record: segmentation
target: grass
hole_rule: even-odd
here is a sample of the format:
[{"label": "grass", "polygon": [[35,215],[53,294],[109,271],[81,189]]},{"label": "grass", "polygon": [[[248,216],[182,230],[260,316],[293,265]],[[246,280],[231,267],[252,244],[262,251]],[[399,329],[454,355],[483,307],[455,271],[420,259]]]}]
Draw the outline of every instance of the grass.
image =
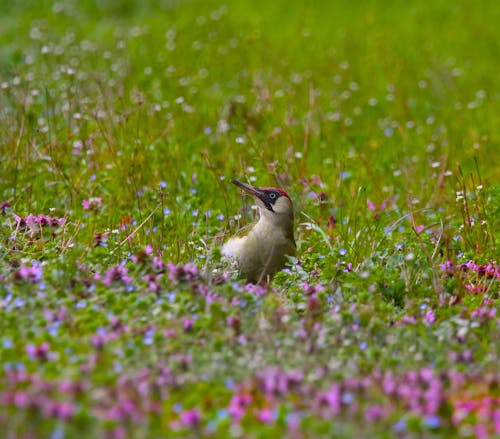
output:
[{"label": "grass", "polygon": [[[500,211],[498,69],[500,8],[495,1],[371,2],[198,1],[124,2],[19,2],[6,3],[0,22],[0,241],[0,419],[3,437],[93,438],[98,437],[380,437],[500,437],[498,238]],[[218,250],[225,239],[255,216],[250,204],[229,182],[232,177],[287,189],[295,203],[298,258],[266,288],[246,286],[226,272]]]}]

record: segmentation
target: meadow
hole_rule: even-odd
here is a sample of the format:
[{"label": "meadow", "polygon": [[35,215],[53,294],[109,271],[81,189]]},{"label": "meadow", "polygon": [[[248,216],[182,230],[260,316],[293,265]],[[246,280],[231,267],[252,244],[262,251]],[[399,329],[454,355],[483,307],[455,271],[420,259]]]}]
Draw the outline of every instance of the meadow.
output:
[{"label": "meadow", "polygon": [[[500,307],[499,277],[500,170],[499,41],[500,3],[492,0],[331,1],[106,0],[52,1],[2,1],[0,27],[0,438],[435,438],[500,438]],[[294,201],[297,255],[269,286],[244,285],[221,259],[220,247],[226,239],[257,216],[251,201],[229,182],[233,177],[256,185],[284,187]]]}]

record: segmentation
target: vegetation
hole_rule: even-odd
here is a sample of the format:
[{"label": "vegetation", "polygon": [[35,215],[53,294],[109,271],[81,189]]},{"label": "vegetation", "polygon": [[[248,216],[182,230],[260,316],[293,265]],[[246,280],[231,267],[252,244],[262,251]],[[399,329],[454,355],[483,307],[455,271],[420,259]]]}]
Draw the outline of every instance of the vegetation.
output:
[{"label": "vegetation", "polygon": [[[1,437],[50,438],[214,437],[219,438],[500,437],[500,338],[498,240],[500,209],[499,166],[499,3],[494,1],[323,2],[179,0],[143,1],[20,1],[4,3],[0,24],[0,406]],[[295,202],[298,257],[266,287],[243,284],[222,263],[219,249],[224,240],[256,215],[250,204],[229,181],[234,177],[260,186],[283,186]]]}]

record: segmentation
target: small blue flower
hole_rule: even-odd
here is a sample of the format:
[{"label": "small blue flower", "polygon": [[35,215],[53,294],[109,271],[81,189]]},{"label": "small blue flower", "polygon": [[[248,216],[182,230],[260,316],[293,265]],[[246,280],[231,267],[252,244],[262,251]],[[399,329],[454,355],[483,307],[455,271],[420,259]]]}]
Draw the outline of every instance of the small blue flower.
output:
[{"label": "small blue flower", "polygon": [[218,409],[216,413],[216,417],[219,419],[227,419],[229,416],[229,410],[225,408],[220,408],[222,409]]},{"label": "small blue flower", "polygon": [[430,415],[425,417],[424,421],[427,426],[432,429],[437,428],[440,426],[440,419],[438,416],[434,415]]},{"label": "small blue flower", "polygon": [[79,300],[76,304],[76,308],[78,309],[82,309],[86,307],[87,306],[87,302],[84,300]]},{"label": "small blue flower", "polygon": [[350,392],[346,392],[342,394],[342,403],[347,404],[347,405],[352,403],[354,401],[354,397],[352,393]]},{"label": "small blue flower", "polygon": [[395,423],[393,427],[394,431],[398,432],[402,432],[407,429],[407,424],[406,420],[402,419],[400,419]]},{"label": "small blue flower", "polygon": [[57,427],[51,432],[50,437],[50,439],[64,439],[65,435],[65,432],[63,428]]},{"label": "small blue flower", "polygon": [[387,127],[384,129],[384,133],[386,137],[392,137],[394,133],[394,131],[391,127]]}]

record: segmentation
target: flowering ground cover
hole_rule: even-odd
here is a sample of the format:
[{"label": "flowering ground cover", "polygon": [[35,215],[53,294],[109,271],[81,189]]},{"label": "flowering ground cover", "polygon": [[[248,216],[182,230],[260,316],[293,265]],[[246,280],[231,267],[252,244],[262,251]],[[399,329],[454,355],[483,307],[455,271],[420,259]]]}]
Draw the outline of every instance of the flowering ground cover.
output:
[{"label": "flowering ground cover", "polygon": [[[499,182],[498,30],[499,2],[374,2],[194,1],[11,2],[3,7],[0,30],[0,437],[11,438],[278,438],[345,438],[500,437]],[[234,177],[256,184],[284,187],[295,202],[297,255],[269,286],[244,285],[220,256],[220,245],[240,227],[255,218],[255,209],[229,182]]]}]

